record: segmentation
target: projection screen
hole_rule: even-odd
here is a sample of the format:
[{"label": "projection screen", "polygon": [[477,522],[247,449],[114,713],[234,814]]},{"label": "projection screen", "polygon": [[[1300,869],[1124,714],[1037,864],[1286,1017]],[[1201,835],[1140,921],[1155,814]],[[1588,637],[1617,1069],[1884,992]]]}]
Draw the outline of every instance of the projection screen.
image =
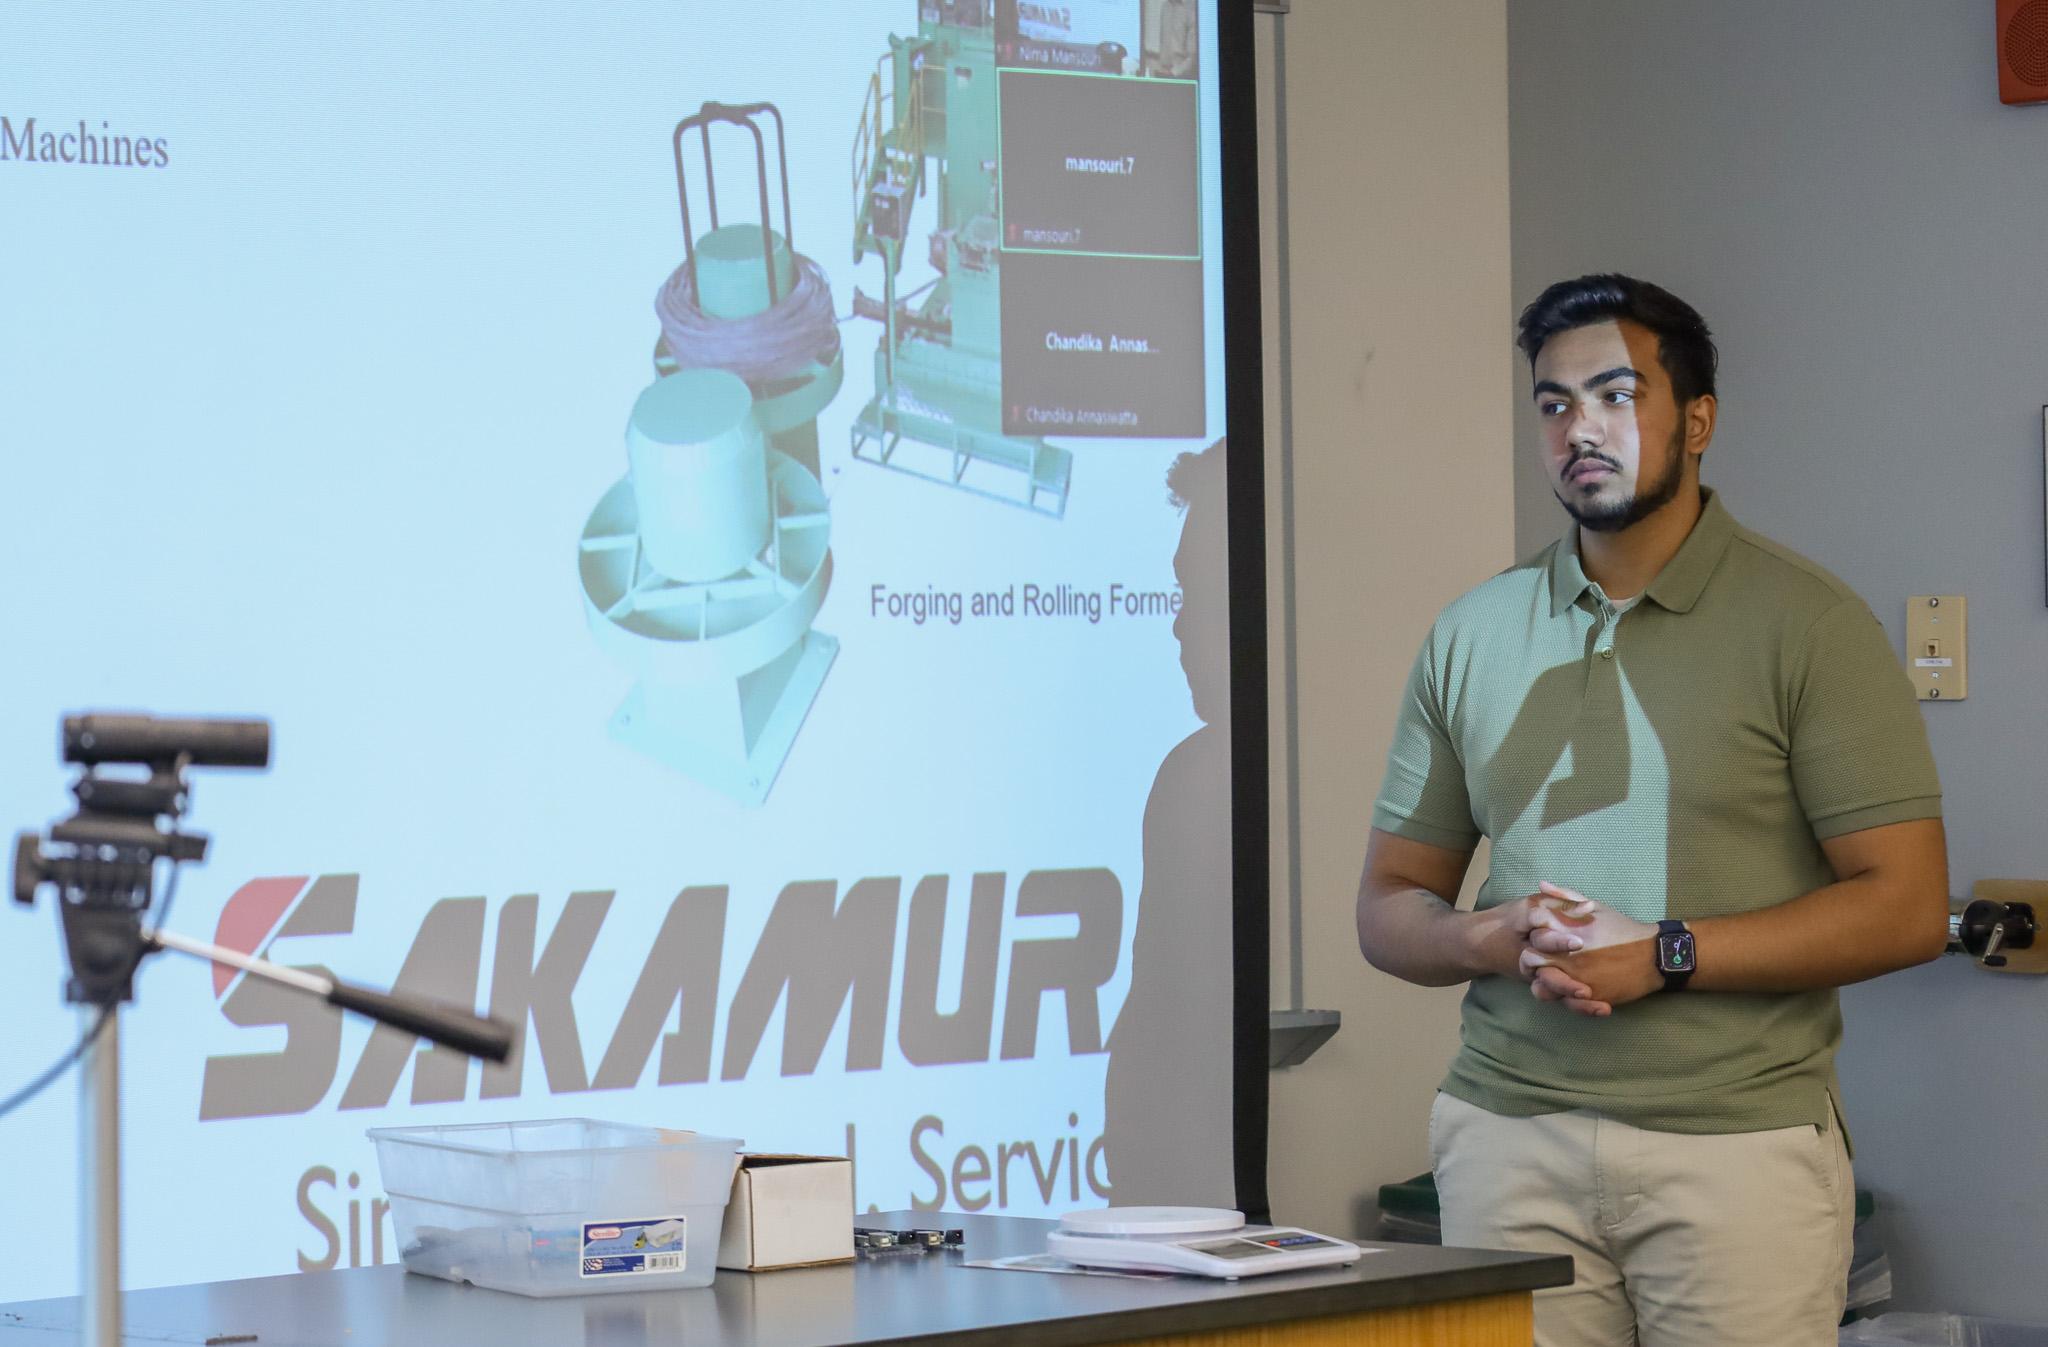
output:
[{"label": "projection screen", "polygon": [[[1264,748],[1249,5],[1208,0],[856,0],[770,6],[634,0],[609,5],[31,1],[11,5],[0,63],[0,410],[1,828],[40,829],[68,805],[52,741],[66,711],[263,715],[276,725],[267,774],[196,773],[192,822],[214,849],[180,879],[169,927],[245,951],[503,1014],[525,1027],[515,1062],[488,1069],[206,963],[151,961],[124,1018],[126,1282],[141,1286],[397,1261],[366,1127],[563,1116],[644,1121],[744,1138],[751,1148],[853,1155],[859,1206],[1041,1214],[1114,1201],[1263,1204]],[[0,1301],[72,1291],[77,1088],[69,1080],[0,1122]],[[55,1058],[78,1034],[49,900],[0,916],[1,1092]],[[1258,842],[1233,850],[1233,811]]]}]

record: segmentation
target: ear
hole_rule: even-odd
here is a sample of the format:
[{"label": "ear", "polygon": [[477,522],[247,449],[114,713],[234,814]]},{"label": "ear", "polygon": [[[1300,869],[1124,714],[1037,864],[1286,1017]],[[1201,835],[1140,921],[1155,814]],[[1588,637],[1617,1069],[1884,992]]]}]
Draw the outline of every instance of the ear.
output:
[{"label": "ear", "polygon": [[1685,451],[1696,458],[1703,454],[1711,442],[1715,430],[1718,406],[1717,399],[1713,394],[1704,394],[1688,402],[1683,411]]}]

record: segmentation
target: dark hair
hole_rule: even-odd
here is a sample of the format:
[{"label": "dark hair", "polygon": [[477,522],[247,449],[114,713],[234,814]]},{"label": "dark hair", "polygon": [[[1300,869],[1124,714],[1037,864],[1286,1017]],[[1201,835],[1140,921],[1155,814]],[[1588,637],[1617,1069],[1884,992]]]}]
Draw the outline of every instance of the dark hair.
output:
[{"label": "dark hair", "polygon": [[1718,353],[1706,322],[1694,308],[1658,285],[1620,274],[1609,273],[1584,276],[1550,285],[1521,313],[1517,343],[1532,365],[1549,339],[1563,332],[1607,321],[1629,319],[1654,333],[1659,339],[1659,358],[1681,406],[1699,396],[1715,394]]},{"label": "dark hair", "polygon": [[1169,468],[1166,481],[1170,503],[1183,512],[1196,504],[1222,504],[1226,485],[1224,465],[1227,448],[1225,439],[1220,439],[1198,452],[1183,452],[1176,457]]}]

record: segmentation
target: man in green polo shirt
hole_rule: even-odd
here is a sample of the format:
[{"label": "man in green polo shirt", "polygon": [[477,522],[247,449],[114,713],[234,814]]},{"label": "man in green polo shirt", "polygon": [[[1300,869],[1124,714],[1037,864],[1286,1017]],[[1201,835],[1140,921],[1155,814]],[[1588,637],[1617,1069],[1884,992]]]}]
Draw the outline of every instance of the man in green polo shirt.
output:
[{"label": "man in green polo shirt", "polygon": [[[1699,474],[1716,422],[1716,349],[1693,308],[1654,285],[1610,274],[1550,287],[1521,316],[1548,483],[1575,523],[1561,540],[1454,601],[1429,630],[1402,701],[1368,847],[1357,912],[1361,947],[1373,966],[1425,986],[1466,982],[1461,1045],[1431,1112],[1431,1147],[1448,1243],[1570,1254],[1578,1268],[1573,1286],[1537,1296],[1538,1347],[1795,1347],[1833,1343],[1844,1297],[1854,1194],[1832,1061],[1842,1032],[1835,988],[1934,958],[1946,943],[1947,883],[1939,788],[1915,699],[1880,624],[1848,586],[1793,552],[1738,525]],[[1492,845],[1475,911],[1453,910],[1479,837]]]}]

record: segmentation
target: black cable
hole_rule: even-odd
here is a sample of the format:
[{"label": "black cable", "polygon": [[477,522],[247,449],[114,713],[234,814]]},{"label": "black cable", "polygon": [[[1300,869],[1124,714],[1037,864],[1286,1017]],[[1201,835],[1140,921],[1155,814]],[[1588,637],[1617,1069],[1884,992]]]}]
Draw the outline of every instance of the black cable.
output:
[{"label": "black cable", "polygon": [[102,1008],[91,1029],[62,1057],[29,1083],[0,1103],[0,1118],[34,1098],[57,1080],[89,1050],[98,1039],[113,1016],[115,1006],[109,1005]]},{"label": "black cable", "polygon": [[[155,904],[153,916],[149,923],[152,934],[166,924],[176,895],[181,868],[175,860],[170,867],[170,873],[161,900]],[[129,974],[131,978],[145,956],[153,951],[154,945],[146,938],[137,953]],[[174,816],[174,829],[176,825],[176,816]]]},{"label": "black cable", "polygon": [[[150,922],[151,932],[161,929],[166,922],[176,895],[180,870],[178,861],[172,860],[170,872],[161,900],[155,904],[153,918]],[[171,832],[175,834],[191,804],[190,795],[191,789],[188,784],[175,797],[169,815]],[[153,944],[146,940],[139,948],[129,973],[131,977],[145,956],[153,950]],[[189,758],[181,754],[174,770],[180,778],[189,765]]]}]

